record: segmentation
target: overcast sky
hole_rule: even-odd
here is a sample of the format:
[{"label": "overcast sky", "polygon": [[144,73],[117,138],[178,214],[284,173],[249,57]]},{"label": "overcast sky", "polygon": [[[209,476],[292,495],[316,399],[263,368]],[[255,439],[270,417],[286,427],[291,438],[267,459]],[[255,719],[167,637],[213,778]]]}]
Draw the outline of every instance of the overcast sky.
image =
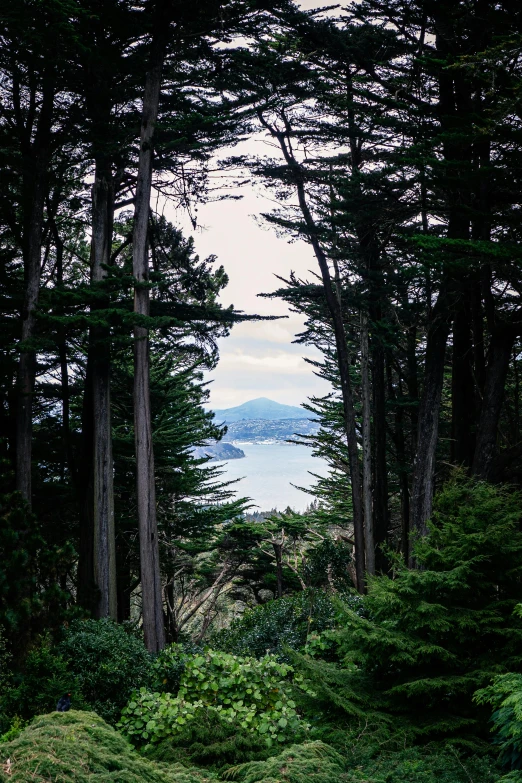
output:
[{"label": "overcast sky", "polygon": [[[240,191],[244,198],[238,201],[222,201],[199,206],[198,220],[199,226],[194,233],[181,213],[171,217],[194,237],[196,248],[202,258],[214,253],[229,274],[230,282],[222,297],[223,304],[248,312],[270,315],[289,315],[285,320],[237,324],[229,337],[220,341],[220,361],[216,371],[211,374],[211,406],[218,409],[234,406],[263,395],[284,404],[300,405],[308,396],[327,393],[330,387],[315,375],[303,357],[317,358],[318,354],[314,349],[291,344],[295,334],[300,331],[303,322],[297,315],[289,313],[287,306],[278,300],[259,299],[257,294],[274,290],[278,284],[275,275],[288,276],[291,271],[309,277],[308,270],[317,271],[317,263],[308,244],[304,242],[289,242],[277,236],[273,228],[258,225],[255,216],[269,211],[273,205],[262,193],[245,188]],[[302,7],[316,8],[327,3],[319,1],[302,0]],[[257,142],[260,150],[264,152],[262,142]],[[255,142],[248,142],[250,152]]]}]

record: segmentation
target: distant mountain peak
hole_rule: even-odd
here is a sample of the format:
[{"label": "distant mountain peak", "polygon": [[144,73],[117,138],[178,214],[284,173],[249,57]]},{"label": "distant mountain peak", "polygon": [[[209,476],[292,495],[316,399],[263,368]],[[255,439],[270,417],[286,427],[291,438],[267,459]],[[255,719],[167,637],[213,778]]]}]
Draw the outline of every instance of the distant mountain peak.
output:
[{"label": "distant mountain peak", "polygon": [[226,409],[216,410],[215,414],[218,422],[225,421],[229,423],[236,422],[243,420],[252,420],[259,419],[270,420],[293,419],[304,419],[309,418],[310,414],[300,406],[293,406],[282,404],[265,397],[261,397],[247,401],[241,405]]}]

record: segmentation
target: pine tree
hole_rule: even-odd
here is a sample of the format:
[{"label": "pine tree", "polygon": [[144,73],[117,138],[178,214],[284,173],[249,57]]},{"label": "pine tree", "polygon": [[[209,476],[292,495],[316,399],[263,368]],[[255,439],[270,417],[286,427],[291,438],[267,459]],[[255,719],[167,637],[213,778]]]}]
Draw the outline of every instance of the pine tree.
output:
[{"label": "pine tree", "polygon": [[315,682],[322,678],[318,691],[327,712],[360,717],[366,715],[372,720],[402,728],[410,736],[430,738],[461,737],[474,742],[488,735],[488,714],[473,703],[474,692],[488,683],[493,675],[519,669],[522,626],[513,612],[520,598],[520,554],[522,539],[519,528],[520,506],[518,493],[457,476],[437,497],[429,534],[416,542],[414,553],[419,569],[410,569],[396,562],[394,577],[378,576],[371,580],[368,593],[357,610],[345,609],[339,630],[331,634],[338,644],[339,666],[301,658],[304,667]]}]

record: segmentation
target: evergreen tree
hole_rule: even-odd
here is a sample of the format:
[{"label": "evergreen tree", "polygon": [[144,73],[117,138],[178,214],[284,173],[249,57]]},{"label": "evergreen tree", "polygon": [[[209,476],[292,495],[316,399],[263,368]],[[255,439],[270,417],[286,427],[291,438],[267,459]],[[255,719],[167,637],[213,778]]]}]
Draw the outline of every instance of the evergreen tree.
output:
[{"label": "evergreen tree", "polygon": [[520,596],[520,503],[518,494],[483,483],[457,477],[437,498],[429,534],[415,543],[415,558],[420,567],[412,570],[396,562],[394,577],[378,576],[371,580],[368,593],[357,610],[345,608],[339,630],[330,633],[338,646],[339,665],[302,658],[303,666],[314,682],[321,682],[316,691],[325,710],[333,715],[337,709],[346,716],[364,716],[385,726],[393,722],[410,736],[434,738],[457,737],[473,741],[487,737],[488,714],[473,702],[474,693],[496,674],[519,669],[522,626],[514,611]]}]

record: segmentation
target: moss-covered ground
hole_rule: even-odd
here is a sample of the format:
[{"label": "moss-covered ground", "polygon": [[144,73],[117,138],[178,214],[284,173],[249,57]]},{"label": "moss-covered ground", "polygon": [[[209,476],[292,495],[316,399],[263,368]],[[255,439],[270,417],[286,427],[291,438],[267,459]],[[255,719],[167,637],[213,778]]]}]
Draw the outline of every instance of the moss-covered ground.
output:
[{"label": "moss-covered ground", "polygon": [[10,742],[0,744],[0,780],[4,783],[205,783],[218,780],[212,773],[172,763],[164,765],[143,759],[121,735],[93,712],[72,711],[65,713],[52,713],[38,717],[15,739]]},{"label": "moss-covered ground", "polygon": [[354,738],[354,746],[336,749],[324,742],[317,740],[285,747],[271,757],[223,766],[223,758],[218,758],[220,772],[194,766],[182,748],[173,746],[167,757],[161,747],[157,748],[156,760],[139,755],[120,733],[108,725],[94,712],[71,711],[67,713],[52,713],[38,717],[13,740],[0,743],[0,783],[214,783],[218,781],[244,783],[470,783],[494,783],[500,779],[499,771],[491,757],[461,757],[455,750],[432,747],[374,752]]}]

